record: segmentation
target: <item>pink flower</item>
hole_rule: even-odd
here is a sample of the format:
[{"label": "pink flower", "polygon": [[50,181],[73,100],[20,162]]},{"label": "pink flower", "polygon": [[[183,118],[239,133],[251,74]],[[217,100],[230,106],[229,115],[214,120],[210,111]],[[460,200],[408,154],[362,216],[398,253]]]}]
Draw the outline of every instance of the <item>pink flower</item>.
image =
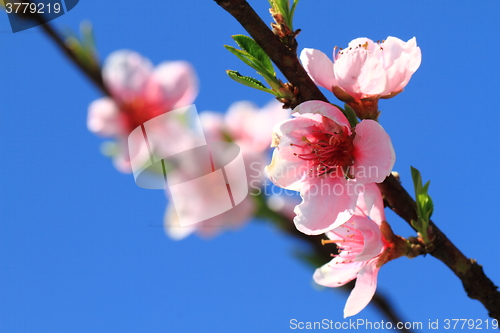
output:
[{"label": "pink flower", "polygon": [[[246,197],[242,202],[233,208],[217,216],[210,218],[198,223],[186,226],[181,226],[175,209],[171,202],[169,203],[165,212],[164,221],[164,226],[166,234],[173,240],[181,240],[195,232],[202,237],[207,238],[215,236],[223,230],[231,229],[235,230],[242,227],[251,217],[255,211],[255,205],[252,197]],[[191,213],[195,216],[201,212],[199,211],[208,207],[202,202],[188,202],[185,208],[187,209],[191,208]],[[218,195],[222,196],[228,194],[220,192]]]},{"label": "pink flower", "polygon": [[395,155],[391,141],[388,135],[378,123],[372,120],[363,120],[353,129],[343,113],[333,105],[320,101],[309,101],[301,104],[293,110],[295,118],[286,120],[278,124],[274,129],[273,147],[276,147],[271,164],[266,167],[266,174],[276,185],[286,189],[299,191],[303,201],[295,209],[296,216],[294,222],[298,230],[304,233],[314,235],[323,233],[339,226],[349,220],[354,213],[357,198],[363,191],[364,184],[375,182],[382,182],[391,171],[395,161]]},{"label": "pink flower", "polygon": [[129,133],[134,129],[147,121],[171,110],[189,105],[194,101],[198,91],[198,85],[197,78],[191,65],[184,61],[162,62],[155,69],[149,60],[132,51],[120,50],[111,54],[105,61],[102,72],[104,81],[111,93],[113,98],[107,97],[101,98],[90,104],[87,125],[90,131],[101,136],[114,137],[118,143],[118,152],[113,156],[116,167],[123,172],[131,172],[127,141]]},{"label": "pink flower", "polygon": [[270,147],[273,128],[275,124],[280,122],[290,117],[290,111],[282,108],[282,103],[273,100],[261,108],[250,102],[246,101],[239,101],[232,104],[229,108],[226,114],[205,111],[200,114],[200,118],[206,138],[208,142],[221,141],[230,141],[235,143],[241,148],[245,162],[248,180],[251,188],[255,189],[259,187],[265,178],[264,172],[264,168],[268,161],[267,151]]},{"label": "pink flower", "polygon": [[381,43],[375,43],[367,38],[358,38],[350,42],[347,48],[338,51],[334,50],[334,63],[321,51],[313,49],[303,49],[300,58],[305,68],[315,83],[330,90],[341,100],[348,103],[357,113],[360,118],[370,118],[375,119],[378,115],[377,102],[379,98],[390,98],[401,92],[421,63],[421,51],[417,46],[415,37],[406,42],[391,36]]},{"label": "pink flower", "polygon": [[372,183],[366,186],[365,196],[360,196],[356,212],[347,223],[326,233],[330,240],[323,243],[336,243],[339,251],[330,262],[317,269],[313,276],[316,283],[328,287],[338,287],[344,285],[352,280],[357,279],[354,287],[346,303],[344,310],[344,317],[356,315],[370,302],[376,290],[377,278],[380,267],[388,261],[396,257],[392,256],[394,246],[393,241],[398,242],[385,220],[382,197],[376,185]]},{"label": "pink flower", "polygon": [[226,139],[229,139],[239,145],[245,145],[247,152],[256,152],[260,153],[268,149],[271,141],[270,137],[275,124],[290,117],[290,112],[282,108],[282,103],[273,100],[261,108],[248,101],[241,101],[233,103],[224,116],[220,113],[208,112],[203,112],[201,115],[202,124],[208,141],[224,140],[224,135],[227,135]]},{"label": "pink flower", "polygon": [[[271,141],[272,128],[274,124],[289,117],[289,111],[283,109],[282,104],[275,101],[269,103],[261,109],[249,102],[242,101],[232,104],[225,115],[220,113],[202,111],[200,118],[207,142],[226,141],[233,142],[240,147],[244,161],[250,194],[256,195],[262,186],[264,178],[264,167],[267,162],[268,151]],[[225,229],[233,229],[241,227],[254,215],[256,207],[251,195],[245,198],[242,202],[224,213],[198,223],[187,226],[181,226],[177,215],[172,203],[170,202],[167,208],[164,220],[165,231],[171,239],[182,239],[195,232],[204,237],[214,236]],[[208,202],[190,200],[183,203],[183,207],[178,207],[191,215],[193,220],[201,220],[200,216],[210,207]],[[219,194],[213,193],[213,197],[221,197],[228,194],[223,191]]]}]

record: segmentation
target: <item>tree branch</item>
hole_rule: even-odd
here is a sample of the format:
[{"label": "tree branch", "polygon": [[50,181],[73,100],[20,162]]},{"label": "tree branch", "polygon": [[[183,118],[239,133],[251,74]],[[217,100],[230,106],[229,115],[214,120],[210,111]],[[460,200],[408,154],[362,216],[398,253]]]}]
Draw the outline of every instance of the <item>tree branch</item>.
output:
[{"label": "tree branch", "polygon": [[[481,265],[477,264],[476,260],[467,258],[446,236],[431,220],[430,227],[431,235],[434,239],[433,244],[434,249],[428,249],[429,253],[441,261],[453,271],[456,276],[460,279],[468,296],[473,299],[479,300],[486,308],[490,317],[500,320],[500,294],[497,287],[485,274]],[[383,183],[379,184],[379,187],[389,208],[390,208],[411,225],[411,220],[417,221],[416,205],[413,199],[394,176],[390,175]]]},{"label": "tree branch", "polygon": [[[293,86],[299,89],[298,103],[309,100],[320,100],[328,102],[324,96],[310,79],[297,58],[296,53],[288,48],[276,37],[245,0],[215,0],[215,2],[232,15],[249,33],[264,50]],[[500,320],[500,294],[497,287],[485,274],[481,266],[477,264],[475,260],[467,258],[446,236],[435,224],[431,222],[431,228],[435,238],[434,247],[429,253],[447,265],[462,282],[465,290],[470,298],[479,300],[486,308],[490,317]],[[379,186],[390,208],[411,225],[411,220],[417,219],[415,202],[395,177],[391,175]]]},{"label": "tree branch", "polygon": [[100,69],[93,69],[89,68],[79,61],[76,55],[66,44],[49,22],[46,22],[41,14],[36,13],[34,14],[30,14],[30,18],[32,18],[39,22],[42,30],[49,38],[53,40],[58,47],[71,62],[82,71],[87,78],[104,94],[111,97],[111,94],[105,85],[102,77]]}]

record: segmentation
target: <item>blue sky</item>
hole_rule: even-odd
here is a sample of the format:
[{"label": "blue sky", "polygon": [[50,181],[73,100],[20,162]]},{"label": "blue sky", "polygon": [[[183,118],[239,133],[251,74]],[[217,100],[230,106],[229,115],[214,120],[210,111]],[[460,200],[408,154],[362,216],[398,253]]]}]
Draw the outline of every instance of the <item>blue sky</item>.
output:
[{"label": "blue sky", "polygon": [[[266,221],[254,221],[238,232],[228,232],[208,241],[193,236],[178,243],[167,238],[161,226],[166,200],[164,192],[137,188],[131,175],[121,175],[99,151],[101,140],[86,129],[87,106],[101,94],[37,28],[12,34],[5,13],[0,15],[0,153],[0,332],[288,332],[290,318],[305,321],[331,320],[343,322],[342,311],[347,294],[328,290],[319,291],[312,285],[312,270],[292,256],[301,245],[282,235]],[[499,227],[497,215],[499,178],[498,169],[500,68],[497,59],[500,52],[499,1],[361,1],[301,0],[294,24],[300,29],[299,48],[317,48],[330,55],[334,45],[343,46],[356,37],[368,37],[377,41],[393,35],[406,41],[415,35],[422,50],[422,64],[402,94],[380,103],[382,125],[391,136],[398,156],[395,167],[407,189],[411,190],[410,164],[421,170],[424,180],[431,179],[430,193],[435,203],[434,221],[467,256],[477,259],[493,282],[500,283],[497,249]],[[253,73],[221,46],[232,43],[231,35],[245,32],[233,18],[211,1],[149,1],[143,6],[134,1],[101,1],[83,0],[70,12],[52,22],[59,28],[67,26],[75,30],[83,19],[92,21],[101,58],[118,49],[132,49],[158,63],[164,60],[188,60],[195,66],[202,86],[196,102],[197,109],[224,111],[235,100],[250,100],[262,106],[271,96],[239,85],[225,76],[228,68],[248,75]],[[441,325],[446,318],[488,319],[484,306],[466,296],[458,279],[440,262],[429,256],[411,260],[404,258],[388,263],[380,272],[378,289],[389,297],[405,320],[424,322],[439,320]],[[397,233],[406,237],[414,232],[396,215],[388,212],[388,221]],[[377,322],[383,319],[375,308],[370,306],[355,317]],[[249,2],[268,23],[267,0]]]}]

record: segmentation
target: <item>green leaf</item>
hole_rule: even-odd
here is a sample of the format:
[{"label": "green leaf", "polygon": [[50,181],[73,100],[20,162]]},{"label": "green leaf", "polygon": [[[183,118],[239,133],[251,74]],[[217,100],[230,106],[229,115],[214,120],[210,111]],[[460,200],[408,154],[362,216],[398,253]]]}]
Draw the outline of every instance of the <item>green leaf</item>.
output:
[{"label": "green leaf", "polygon": [[257,59],[256,59],[245,51],[239,50],[233,47],[228,45],[224,45],[225,48],[236,56],[246,64],[254,69],[258,71],[259,71],[263,68],[260,68]]},{"label": "green leaf", "polygon": [[228,45],[224,45],[225,48],[235,55],[246,64],[257,71],[260,74],[268,81],[277,81],[277,79],[267,71],[267,69],[263,66],[259,60],[248,53],[248,52],[240,50]]},{"label": "green leaf", "polygon": [[411,220],[410,223],[413,228],[417,230],[421,230],[420,222],[419,221]]},{"label": "green leaf", "polygon": [[344,103],[344,109],[341,108],[337,106],[344,114],[348,120],[352,128],[353,128],[358,124],[358,120],[354,110],[346,103],[345,105]]},{"label": "green leaf", "polygon": [[294,16],[297,4],[298,4],[299,0],[294,0],[291,8],[289,16],[290,18],[290,23],[289,21],[290,25],[289,28],[293,30],[292,25],[292,20]]},{"label": "green leaf", "polygon": [[274,91],[266,87],[263,83],[256,79],[251,77],[246,76],[242,76],[239,72],[230,70],[225,71],[229,77],[237,82],[252,88],[267,92],[274,95],[274,96],[278,96],[278,94]]},{"label": "green leaf", "polygon": [[224,45],[225,48],[235,55],[246,64],[256,70],[259,74],[263,76],[266,81],[273,89],[273,90],[278,91],[282,87],[282,83],[274,76],[274,74],[269,73],[262,63],[256,58],[245,51],[237,49],[231,46]]},{"label": "green leaf", "polygon": [[425,213],[428,221],[429,218],[430,220],[431,215],[432,215],[434,208],[433,202],[430,196],[426,193],[423,202],[422,207],[423,205],[423,210]]},{"label": "green leaf", "polygon": [[285,20],[289,13],[289,1],[287,0],[277,0],[277,5],[279,9],[279,13],[281,13],[285,19]]},{"label": "green leaf", "polygon": [[431,198],[428,193],[428,190],[430,185],[430,181],[427,181],[425,185],[422,186],[422,180],[421,173],[415,168],[411,167],[411,172],[415,190],[416,205],[418,218],[418,223],[412,221],[412,226],[419,232],[420,232],[423,238],[426,243],[429,241],[427,232],[430,222],[430,218],[433,212],[434,208],[433,202]]},{"label": "green leaf", "polygon": [[276,74],[273,66],[271,61],[269,57],[256,41],[249,37],[244,35],[234,35],[232,37],[239,46],[245,51],[259,61],[263,68],[265,68],[267,72],[271,75],[275,76]]},{"label": "green leaf", "polygon": [[90,70],[95,71],[100,69],[97,52],[93,35],[92,26],[89,21],[85,21],[80,24],[80,33],[79,35],[71,30],[70,28],[66,28],[64,33],[65,41],[66,45],[70,48],[78,59],[84,66]]},{"label": "green leaf", "polygon": [[95,40],[92,25],[90,21],[85,21],[81,23],[80,29],[82,37],[82,41],[85,48],[90,52],[95,52],[96,48]]},{"label": "green leaf", "polygon": [[295,13],[296,7],[299,1],[300,0],[293,0],[292,6],[290,8],[290,0],[269,0],[271,7],[275,13],[277,13],[281,14],[283,18],[285,23],[292,32],[293,30],[293,18]]},{"label": "green leaf", "polygon": [[430,181],[428,181],[422,188],[422,193],[428,193],[428,188],[430,184]]},{"label": "green leaf", "polygon": [[418,195],[420,192],[422,185],[422,181],[421,174],[418,169],[415,168],[411,166],[411,172],[415,190],[416,195]]}]

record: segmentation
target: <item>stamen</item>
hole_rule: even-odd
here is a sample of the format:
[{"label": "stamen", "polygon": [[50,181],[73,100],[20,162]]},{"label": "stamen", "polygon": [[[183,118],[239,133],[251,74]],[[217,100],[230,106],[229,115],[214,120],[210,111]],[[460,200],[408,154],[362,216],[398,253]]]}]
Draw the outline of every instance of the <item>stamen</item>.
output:
[{"label": "stamen", "polygon": [[301,139],[304,144],[300,144],[290,143],[290,146],[298,148],[302,151],[292,153],[299,158],[312,164],[309,173],[312,176],[320,176],[327,173],[336,172],[339,167],[348,178],[353,178],[348,172],[348,167],[354,163],[352,155],[354,148],[353,143],[354,135],[348,135],[347,131],[339,129],[333,131],[317,128],[311,129],[311,135],[307,137],[303,136]]},{"label": "stamen", "polygon": [[328,240],[322,239],[321,241],[322,245],[328,244],[335,243],[343,242],[343,240]]}]

